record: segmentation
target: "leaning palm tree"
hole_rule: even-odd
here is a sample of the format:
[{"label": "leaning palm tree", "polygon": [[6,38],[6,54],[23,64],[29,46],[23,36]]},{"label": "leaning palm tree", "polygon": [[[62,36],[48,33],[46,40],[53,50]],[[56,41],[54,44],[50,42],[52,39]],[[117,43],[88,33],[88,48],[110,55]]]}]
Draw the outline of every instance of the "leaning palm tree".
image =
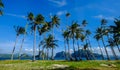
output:
[{"label": "leaning palm tree", "polygon": [[115,60],[118,60],[118,57],[115,52],[114,49],[115,44],[113,39],[111,37],[108,41],[109,45],[106,46],[110,46],[113,54],[115,58]]},{"label": "leaning palm tree", "polygon": [[101,48],[100,45],[99,41],[101,37],[100,38],[100,34],[96,33],[96,35],[94,37],[96,40],[98,44],[98,46],[100,50],[102,58],[103,61],[105,59]]},{"label": "leaning palm tree", "polygon": [[83,32],[84,32],[82,28],[80,28],[76,30],[76,34],[75,38],[77,41],[78,51],[79,59],[82,60],[82,58],[80,54],[80,49],[79,40],[83,34]]},{"label": "leaning palm tree", "polygon": [[12,51],[11,60],[13,60],[15,48],[16,48],[16,44],[18,40],[18,36],[21,34],[24,34],[25,29],[23,28],[25,27],[21,27],[17,26],[18,27],[14,26],[16,33],[16,40]]},{"label": "leaning palm tree", "polygon": [[[60,24],[60,20],[58,16],[55,15],[51,17],[51,25],[53,38],[55,38],[54,35],[54,26],[58,28]],[[54,57],[50,58],[53,60],[54,60]],[[53,52],[53,47],[52,50]],[[51,55],[53,56],[53,54]]]},{"label": "leaning palm tree", "polygon": [[34,16],[34,14],[30,12],[28,15],[28,20],[31,26],[31,28],[34,33],[34,39],[33,52],[33,61],[35,61],[35,56],[36,50],[35,52],[36,48],[36,28],[43,23],[44,23],[44,17],[40,14],[39,14],[36,16]]},{"label": "leaning palm tree", "polygon": [[119,44],[120,40],[120,31],[119,33],[120,29],[120,19],[116,18],[115,17],[114,24],[116,25],[112,25],[110,26],[111,32],[111,34],[113,34],[114,41],[117,47],[119,52],[120,52]]},{"label": "leaning palm tree", "polygon": [[2,7],[3,9],[4,7],[4,3],[3,5],[2,0],[0,0],[0,15],[4,14],[3,13]]},{"label": "leaning palm tree", "polygon": [[93,58],[94,60],[95,58],[95,57],[93,53],[92,47],[90,42],[89,35],[91,34],[90,30],[87,30],[85,31],[86,41],[88,41],[88,45],[90,49],[90,52]]},{"label": "leaning palm tree", "polygon": [[106,35],[106,31],[105,27],[106,29],[107,20],[106,19],[102,19],[101,22],[101,28],[99,30],[101,31],[102,41],[105,48],[106,56],[107,54],[107,59],[110,60],[109,54],[108,54],[106,46],[104,40],[104,36]]},{"label": "leaning palm tree", "polygon": [[66,29],[63,34],[65,40],[68,47],[68,60],[71,59],[69,60],[73,60],[73,59],[70,53],[70,43],[69,45],[70,37],[70,31],[67,29]]},{"label": "leaning palm tree", "polygon": [[18,58],[21,59],[21,53],[23,45],[25,38],[25,37],[27,33],[27,30],[26,32],[28,25],[27,23],[26,26],[23,30],[23,36],[24,34],[22,41],[20,48],[19,54]]},{"label": "leaning palm tree", "polygon": [[107,54],[107,60],[110,60],[107,49],[105,43],[103,36],[104,35],[103,32],[103,28],[97,28],[96,33],[98,33],[100,36],[105,50],[106,56]]}]

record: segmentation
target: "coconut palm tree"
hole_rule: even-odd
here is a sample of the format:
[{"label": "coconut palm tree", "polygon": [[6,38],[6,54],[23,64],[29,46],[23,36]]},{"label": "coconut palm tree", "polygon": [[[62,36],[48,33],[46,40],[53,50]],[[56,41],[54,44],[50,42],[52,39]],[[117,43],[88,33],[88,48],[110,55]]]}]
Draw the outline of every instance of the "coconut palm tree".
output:
[{"label": "coconut palm tree", "polygon": [[[45,38],[44,41],[43,47],[48,48],[54,48],[59,46],[55,43],[58,41],[54,39],[52,35],[48,35],[48,38]],[[52,53],[50,54],[53,54],[53,50]],[[53,56],[54,55],[50,56],[53,57]]]},{"label": "coconut palm tree", "polygon": [[[42,27],[38,27],[39,34],[40,36],[44,34],[44,40],[45,38],[45,33],[49,31],[51,29],[50,22],[45,22],[43,26]],[[39,44],[39,49],[40,47],[42,43],[41,44],[42,40]],[[44,49],[42,51],[44,54]],[[48,47],[47,50],[49,49]],[[42,46],[42,48],[43,48],[43,47]],[[40,52],[40,49],[39,50]]]},{"label": "coconut palm tree", "polygon": [[33,61],[35,61],[35,57],[36,49],[36,29],[40,24],[44,23],[44,17],[40,14],[39,14],[36,16],[34,16],[34,14],[30,12],[27,17],[28,17],[29,24],[31,25],[31,29],[34,33],[34,39],[33,52]]},{"label": "coconut palm tree", "polygon": [[103,31],[104,33],[103,28],[97,28],[96,33],[100,35],[102,41],[105,51],[105,52],[107,56],[107,60],[110,60],[107,49],[105,43],[103,36],[104,36]]},{"label": "coconut palm tree", "polygon": [[114,56],[117,61],[118,59],[118,57],[115,52],[114,49],[115,44],[112,38],[109,38],[108,43],[110,44],[106,46],[111,46],[111,49]]},{"label": "coconut palm tree", "polygon": [[22,48],[25,38],[26,34],[27,34],[26,30],[27,30],[28,25],[27,23],[25,28],[23,28],[23,36],[24,34],[22,41],[20,48],[19,54],[18,58],[21,59],[21,54]]},{"label": "coconut palm tree", "polygon": [[67,29],[66,29],[63,34],[64,34],[64,37],[66,41],[66,43],[68,47],[68,56],[71,61],[73,60],[73,59],[70,53],[70,43],[69,45],[70,37],[70,31]]},{"label": "coconut palm tree", "polygon": [[2,0],[0,0],[0,15],[4,14],[3,13],[2,7],[3,9],[4,7],[4,3],[3,5]]},{"label": "coconut palm tree", "polygon": [[66,43],[66,33],[68,32],[64,31],[63,30],[62,36],[64,37],[64,41],[65,53],[65,60],[68,60],[67,55]]},{"label": "coconut palm tree", "polygon": [[[55,15],[51,17],[51,25],[53,38],[55,38],[54,35],[54,26],[58,28],[60,24],[60,22],[59,24],[60,20],[58,16]],[[52,53],[52,58],[50,59],[54,60],[53,54]],[[52,50],[53,52],[53,47]]]},{"label": "coconut palm tree", "polygon": [[86,40],[88,43],[89,49],[90,47],[90,52],[93,58],[94,60],[95,58],[95,57],[93,53],[92,48],[89,37],[90,33],[91,34],[90,30],[86,30],[85,32]]},{"label": "coconut palm tree", "polygon": [[80,27],[80,25],[76,22],[72,22],[72,24],[69,28],[70,32],[70,37],[72,38],[73,42],[73,47],[75,59],[77,62],[77,56],[75,52],[75,38],[76,32]]},{"label": "coconut palm tree", "polygon": [[116,25],[112,25],[110,26],[111,32],[113,35],[114,41],[120,53],[119,43],[120,41],[120,31],[119,33],[120,29],[120,19],[115,18],[114,23]]},{"label": "coconut palm tree", "polygon": [[105,59],[101,48],[100,45],[99,41],[101,37],[99,36],[101,35],[96,32],[96,35],[94,37],[96,40],[98,44],[98,46],[100,50],[102,58],[103,61]]},{"label": "coconut palm tree", "polygon": [[76,30],[76,34],[75,38],[77,41],[78,51],[79,59],[82,60],[82,58],[80,54],[80,51],[79,40],[83,34],[84,30],[81,28],[80,28]]},{"label": "coconut palm tree", "polygon": [[106,56],[107,54],[107,59],[110,60],[109,54],[108,54],[106,46],[104,40],[104,36],[106,35],[106,31],[105,27],[106,29],[107,20],[106,19],[102,19],[101,22],[101,28],[97,30],[100,30],[102,34],[101,33],[102,39],[102,41],[105,48]]},{"label": "coconut palm tree", "polygon": [[16,48],[16,44],[18,40],[18,37],[20,34],[24,34],[25,30],[24,27],[22,27],[16,26],[18,27],[14,26],[16,33],[16,40],[12,51],[11,60],[13,60],[15,48]]}]

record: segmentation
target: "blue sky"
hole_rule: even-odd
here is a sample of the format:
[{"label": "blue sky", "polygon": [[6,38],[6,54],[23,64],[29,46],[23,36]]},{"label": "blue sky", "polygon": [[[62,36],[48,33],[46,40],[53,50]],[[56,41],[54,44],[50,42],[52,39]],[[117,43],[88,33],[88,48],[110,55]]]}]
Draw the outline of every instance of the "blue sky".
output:
[{"label": "blue sky", "polygon": [[[90,38],[92,45],[94,48],[97,47],[97,43],[96,42],[93,38],[94,33],[96,28],[100,25],[100,19],[105,18],[108,20],[108,25],[112,25],[113,23],[114,18],[120,16],[120,0],[2,0],[5,6],[4,9],[4,15],[0,17],[0,53],[11,53],[15,40],[16,33],[13,27],[14,25],[25,26],[25,25],[27,22],[26,18],[25,18],[29,12],[33,12],[36,15],[40,13],[41,14],[46,18],[46,21],[50,21],[50,15],[52,15],[57,14],[60,18],[61,19],[60,24],[61,24],[59,28],[60,29],[55,29],[55,33],[56,39],[57,39],[59,40],[58,45],[59,43],[59,48],[60,49],[56,48],[55,52],[64,50],[63,38],[61,35],[61,29],[65,29],[66,25],[70,25],[73,20],[76,21],[78,21],[79,24],[81,24],[82,20],[86,19],[88,23],[87,28],[91,30],[92,34],[90,37]],[[33,36],[31,35],[27,35],[23,48],[23,52],[25,52],[27,53],[32,51],[33,43]],[[68,20],[68,23],[70,24],[66,24],[65,13],[70,11],[71,15]],[[16,54],[18,52],[21,42],[22,36],[20,36],[19,39],[16,50]],[[72,50],[72,45],[71,48]],[[97,48],[96,49],[97,51]]]}]

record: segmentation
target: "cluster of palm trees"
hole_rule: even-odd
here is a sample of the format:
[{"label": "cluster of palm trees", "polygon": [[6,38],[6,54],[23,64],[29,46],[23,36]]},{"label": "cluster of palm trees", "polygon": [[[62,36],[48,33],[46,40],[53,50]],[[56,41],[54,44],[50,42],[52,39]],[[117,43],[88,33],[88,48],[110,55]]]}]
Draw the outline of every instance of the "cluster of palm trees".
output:
[{"label": "cluster of palm trees", "polygon": [[[66,30],[65,31],[64,29],[62,34],[64,38],[65,50],[66,60],[82,60],[82,58],[80,54],[81,53],[80,49],[81,50],[80,48],[84,48],[82,49],[85,50],[86,54],[86,58],[87,60],[92,59],[88,57],[90,56],[90,54],[89,56],[87,51],[89,50],[91,53],[91,57],[92,56],[94,60],[95,58],[92,52],[91,44],[89,39],[89,35],[92,33],[88,30],[85,30],[86,24],[87,26],[87,21],[85,20],[83,20],[81,24],[81,25],[74,21],[73,20],[72,25],[68,26]],[[71,56],[70,51],[70,47],[69,43],[71,39],[73,44],[74,57]],[[82,42],[83,43],[83,47],[80,47],[79,42]],[[66,49],[67,48],[66,45],[67,43],[68,49],[68,54]],[[75,44],[77,44],[77,49],[75,48]],[[78,55],[79,55],[78,57],[76,51],[78,51]]]},{"label": "cluster of palm trees", "polygon": [[[31,12],[30,12],[27,17],[28,25],[27,23],[25,27],[15,26],[14,26],[16,33],[16,40],[12,51],[11,60],[13,60],[15,50],[19,35],[23,35],[22,44],[21,42],[19,54],[18,58],[21,59],[21,53],[24,42],[27,32],[27,28],[30,28],[33,33],[34,37],[33,52],[33,61],[37,60],[36,59],[36,34],[40,33],[39,34],[39,38],[40,38],[38,46],[39,48],[39,53],[38,55],[44,59],[46,55],[46,59],[49,60],[49,59],[54,60],[54,48],[58,47],[57,42],[58,40],[55,39],[54,30],[60,26],[60,20],[58,16],[57,15],[51,16],[50,15],[51,20],[49,22],[45,20],[44,16],[41,14],[36,15],[36,16]],[[81,53],[81,49],[84,50],[85,54],[87,60],[96,59],[96,58],[93,53],[92,46],[89,38],[91,33],[90,30],[89,30],[85,28],[87,24],[88,24],[86,20],[83,20],[81,24],[77,24],[79,23],[75,21],[72,21],[72,24],[68,26],[68,19],[70,15],[70,13],[66,13],[66,24],[67,26],[65,30],[62,30],[62,35],[64,39],[65,57],[66,60],[82,60],[82,57],[80,53]],[[101,22],[101,26],[97,28],[95,33],[94,37],[96,40],[98,44],[99,49],[101,54],[101,57],[104,61],[105,59],[106,56],[107,57],[107,60],[111,60],[110,59],[109,53],[107,47],[111,48],[111,51],[115,59],[117,60],[119,59],[114,49],[114,47],[118,47],[117,48],[120,54],[120,46],[119,48],[120,42],[120,18],[115,18],[114,23],[114,25],[107,25],[107,21],[106,19],[102,19]],[[4,6],[1,0],[0,1],[0,15],[4,14],[3,13],[3,8]],[[71,40],[73,45],[74,56],[71,55],[70,50],[71,45],[70,44]],[[104,49],[100,49],[102,48],[100,43],[102,42]],[[49,57],[49,50],[51,50],[51,57]],[[103,50],[105,50],[105,54],[104,52],[103,54]],[[76,52],[76,51],[78,51],[78,56]],[[81,41],[81,46],[80,46],[79,42],[80,43]],[[43,35],[44,37],[42,41],[42,39]],[[43,48],[40,50],[41,46]],[[88,54],[88,50],[89,52],[91,54]],[[76,43],[77,47],[75,45]],[[67,49],[68,47],[68,51]],[[45,51],[46,49],[46,53]]]},{"label": "cluster of palm trees", "polygon": [[[106,19],[102,19],[101,22],[101,26],[96,29],[96,35],[94,37],[97,41],[99,48],[100,46],[99,41],[101,40],[103,44],[105,51],[106,56],[107,54],[107,60],[110,60],[109,51],[108,53],[107,47],[111,48],[111,51],[115,59],[118,60],[119,59],[115,52],[114,47],[118,47],[117,48],[120,54],[120,47],[119,49],[120,39],[120,31],[119,33],[120,29],[120,19],[118,18],[119,19],[115,18],[114,23],[114,25],[109,25],[108,27],[107,22],[107,20]],[[101,49],[100,47],[100,49],[103,61],[105,58],[103,55],[104,55]]]},{"label": "cluster of palm trees", "polygon": [[[15,50],[16,42],[17,44],[17,39],[19,35],[24,35],[23,38],[22,43],[20,48],[19,57],[20,60],[21,56],[21,52],[25,37],[25,36],[27,33],[27,27],[29,27],[33,33],[34,37],[33,52],[33,61],[37,60],[36,59],[36,33],[39,33],[39,38],[40,38],[39,43],[38,45],[39,49],[39,53],[38,55],[40,58],[41,56],[44,61],[45,57],[47,60],[52,59],[50,60],[54,60],[54,48],[56,48],[58,46],[57,43],[58,40],[55,39],[54,32],[55,27],[57,27],[58,28],[60,24],[60,20],[58,16],[54,15],[55,16],[50,16],[51,20],[49,22],[45,20],[44,16],[41,15],[43,14],[39,14],[35,16],[32,12],[30,12],[27,17],[28,23],[30,24],[26,24],[26,27],[15,27],[16,35],[16,40],[12,53],[11,59],[13,60],[13,55]],[[72,24],[68,26],[67,24],[67,28],[64,30],[62,30],[62,35],[64,39],[65,57],[66,60],[82,60],[82,57],[80,53],[81,53],[81,48],[85,53],[86,59],[89,60],[96,59],[95,54],[94,56],[93,51],[91,43],[89,38],[91,33],[90,30],[89,30],[85,28],[87,24],[88,24],[86,20],[83,20],[81,24],[77,24],[79,23],[75,21],[72,21]],[[107,47],[110,47],[113,54],[116,60],[118,60],[119,59],[115,52],[114,48],[116,45],[120,53],[119,43],[120,45],[120,38],[119,40],[120,32],[120,19],[115,19],[114,24],[115,22],[115,25],[111,25],[107,26],[107,21],[106,19],[102,19],[101,22],[101,26],[96,29],[96,32],[94,37],[96,40],[98,44],[100,50],[101,56],[102,59],[105,60],[105,55],[106,53],[107,59],[108,60],[110,60],[110,57],[108,52]],[[74,56],[71,55],[70,50],[71,46],[70,44],[71,40],[73,45]],[[103,49],[101,49],[102,47],[100,45],[100,41],[102,42],[104,47],[105,53],[104,52],[103,54]],[[66,13],[67,22],[69,15],[70,17],[70,13]],[[49,55],[49,50],[51,50],[51,58]],[[78,51],[78,56],[76,52],[76,51]],[[81,41],[81,45],[79,44]],[[42,38],[40,37],[44,37],[45,38]],[[76,44],[77,46],[77,47],[75,46]],[[68,51],[67,49],[68,47]],[[46,53],[45,51],[46,49]],[[43,49],[40,49],[41,48]]]},{"label": "cluster of palm trees", "polygon": [[[33,52],[33,61],[37,60],[36,59],[36,33],[37,35],[39,32],[39,36],[40,38],[43,34],[44,38],[42,41],[41,39],[38,46],[39,48],[39,56],[42,55],[44,60],[45,55],[44,53],[44,49],[48,50],[47,51],[47,55],[46,59],[49,59],[49,54],[48,56],[49,50],[50,49],[52,50],[51,55],[52,53],[51,58],[51,60],[54,60],[54,55],[53,51],[54,53],[54,48],[59,45],[57,45],[57,40],[55,40],[54,32],[54,28],[59,26],[60,24],[59,25],[60,18],[59,20],[58,16],[54,15],[55,16],[49,16],[51,17],[51,21],[47,22],[47,20],[46,22],[44,16],[43,16],[40,14],[36,15],[36,16],[31,12],[30,12],[27,17],[28,23],[30,24],[26,24],[29,28],[30,26],[30,28],[33,33],[34,37]],[[27,27],[24,27],[26,28],[20,27],[19,27],[15,28],[15,29],[17,33],[16,36],[18,37],[19,35],[24,34],[24,38],[23,38],[20,50],[21,53],[23,42],[24,42],[25,34],[27,33],[26,30],[27,32]],[[14,46],[12,54],[11,59],[13,59],[13,54],[15,50],[16,43],[15,41],[15,46]],[[40,52],[40,49],[41,45],[43,49],[42,48],[42,52],[40,55],[41,50]],[[20,55],[21,55],[19,52],[19,57],[20,59]],[[21,31],[21,28],[23,28],[23,29]],[[46,35],[48,36],[46,39]]]}]

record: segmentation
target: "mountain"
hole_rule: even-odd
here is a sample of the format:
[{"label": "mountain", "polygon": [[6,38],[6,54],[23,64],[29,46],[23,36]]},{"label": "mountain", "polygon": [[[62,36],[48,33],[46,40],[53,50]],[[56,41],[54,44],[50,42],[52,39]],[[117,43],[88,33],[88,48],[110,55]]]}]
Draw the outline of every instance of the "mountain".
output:
[{"label": "mountain", "polygon": [[66,52],[62,51],[57,53],[56,54],[54,58],[58,60],[61,59],[65,59],[65,53]]},{"label": "mountain", "polygon": [[[0,54],[0,60],[10,60],[11,58],[11,54]],[[21,58],[24,59],[31,59],[32,57],[33,56],[23,53],[25,54],[21,54]],[[18,54],[14,54],[14,59],[18,59]]]},{"label": "mountain", "polygon": [[[93,55],[96,59],[101,59],[101,55],[97,53],[92,53],[92,52],[88,50],[84,50],[80,49],[80,55],[77,50],[76,52],[75,50],[75,53],[77,57],[78,58],[79,58],[79,54],[82,58],[83,59],[87,58],[86,57],[86,52],[88,56],[90,59],[93,59]],[[56,54],[54,58],[57,59],[65,59],[65,53],[66,52],[62,51],[57,53]],[[71,56],[74,57],[74,53],[72,53]]]}]

